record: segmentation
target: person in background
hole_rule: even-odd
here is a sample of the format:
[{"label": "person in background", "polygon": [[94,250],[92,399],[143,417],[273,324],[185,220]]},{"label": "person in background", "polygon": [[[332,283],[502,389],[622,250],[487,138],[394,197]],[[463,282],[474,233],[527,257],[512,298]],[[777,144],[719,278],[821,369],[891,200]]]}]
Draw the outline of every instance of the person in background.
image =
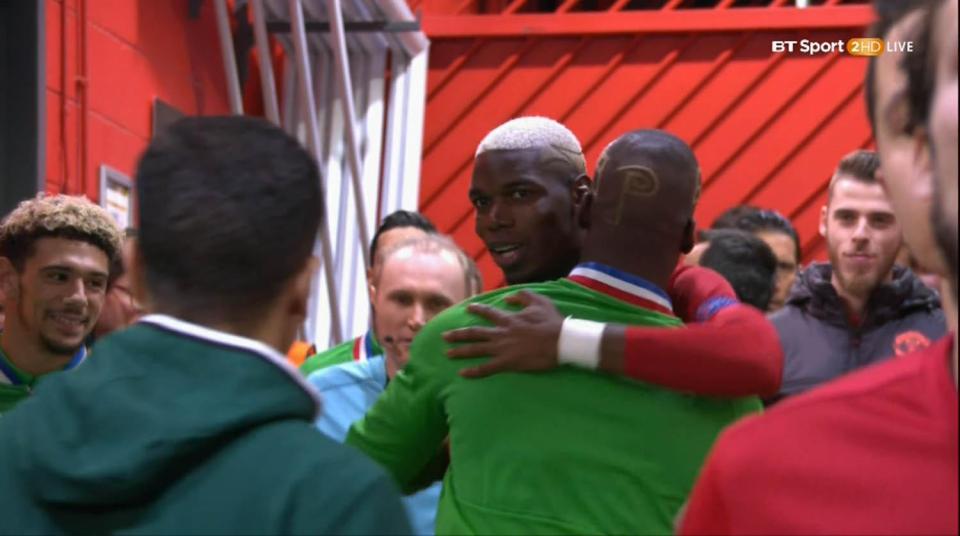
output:
[{"label": "person in background", "polygon": [[317,260],[311,253],[322,218],[323,201],[317,164],[296,140],[265,120],[241,116],[213,117],[182,118],[153,138],[139,161],[135,178],[140,228],[128,273],[153,314],[97,343],[94,357],[76,370],[50,379],[0,424],[0,533],[283,534],[374,534],[409,533],[409,524],[394,485],[372,461],[317,432],[311,425],[320,413],[320,399],[282,355],[304,320]]},{"label": "person in background", "polygon": [[697,242],[691,251],[684,256],[684,263],[693,266],[699,265],[699,261],[701,256],[708,246],[708,242],[709,231],[725,229],[735,229],[737,221],[743,216],[749,214],[760,211],[760,209],[751,205],[742,204],[733,206],[729,208],[716,217],[709,229],[699,231],[697,234]]},{"label": "person in background", "polygon": [[777,267],[774,294],[766,311],[773,312],[781,309],[785,304],[797,276],[801,260],[801,248],[798,233],[788,219],[775,210],[759,210],[740,217],[736,224],[736,228],[751,233],[765,242],[772,250],[777,260]]},{"label": "person in background", "polygon": [[[371,279],[371,301],[379,333],[385,341],[385,354],[359,362],[349,362],[320,369],[308,376],[308,382],[318,390],[324,402],[324,412],[316,423],[320,430],[337,441],[344,441],[350,426],[364,416],[407,362],[411,343],[424,324],[443,310],[475,294],[479,287],[472,277],[477,271],[474,263],[446,236],[428,235],[423,237],[411,239],[380,250]],[[415,534],[433,534],[441,486],[439,482],[404,499]]]},{"label": "person in background", "polygon": [[711,269],[719,273],[731,284],[740,302],[753,306],[762,311],[767,309],[774,291],[774,280],[777,268],[777,259],[769,246],[762,240],[744,231],[730,230],[709,231],[709,246],[700,258],[700,266]]},{"label": "person in background", "polygon": [[[679,531],[681,535],[708,534],[954,534],[958,532],[958,425],[956,315],[957,271],[957,0],[947,0],[926,14],[923,5],[894,2],[875,2],[879,18],[871,34],[891,40],[933,41],[934,54],[916,53],[907,59],[893,52],[872,58],[866,88],[882,102],[898,101],[894,117],[919,116],[909,132],[915,132],[918,167],[910,177],[896,172],[884,175],[896,212],[929,209],[926,222],[914,228],[918,220],[905,213],[906,240],[917,255],[931,255],[922,244],[935,244],[946,263],[944,305],[951,335],[920,351],[863,370],[780,404],[759,418],[746,419],[724,432],[715,446],[695,488]],[[920,99],[907,99],[907,76],[899,68],[902,60],[922,71],[919,81],[910,80],[910,92],[922,93]],[[897,160],[890,145],[877,143],[883,162]],[[886,106],[870,107],[873,126],[878,128]],[[926,229],[931,235],[914,244]],[[933,75],[932,89],[922,89]]]},{"label": "person in background", "polygon": [[893,264],[903,238],[901,228],[884,187],[876,178],[879,160],[875,152],[857,151],[842,158],[830,183],[828,200],[821,213],[820,233],[826,238],[830,263],[814,263],[800,274],[784,308],[770,317],[779,334],[784,353],[784,376],[779,395],[770,401],[797,394],[856,369],[929,346],[931,342],[943,336],[945,329],[944,319],[937,294],[925,287],[908,269]]},{"label": "person in background", "polygon": [[[372,264],[367,270],[368,292],[372,295],[372,274],[378,269],[376,265],[379,251],[408,239],[422,237],[428,234],[436,233],[436,228],[427,218],[416,212],[397,210],[384,218],[371,240],[369,258]],[[365,361],[371,357],[383,355],[383,341],[377,336],[376,315],[371,311],[371,325],[365,334],[316,354],[308,356],[299,367],[305,377],[317,370],[330,366],[353,361]]]},{"label": "person in background", "polygon": [[82,362],[86,354],[84,342],[98,321],[105,298],[111,273],[120,252],[121,232],[105,210],[83,198],[61,195],[40,197],[24,201],[0,223],[0,282],[5,308],[9,313],[0,337],[0,414],[7,412],[29,396],[41,381],[53,373],[73,369]]}]

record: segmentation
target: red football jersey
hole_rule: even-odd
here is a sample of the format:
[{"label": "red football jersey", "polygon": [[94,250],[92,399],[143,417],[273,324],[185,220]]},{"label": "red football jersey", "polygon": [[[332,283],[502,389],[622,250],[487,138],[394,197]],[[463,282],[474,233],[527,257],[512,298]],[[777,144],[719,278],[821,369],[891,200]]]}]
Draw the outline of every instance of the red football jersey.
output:
[{"label": "red football jersey", "polygon": [[925,350],[864,369],[809,393],[785,401],[762,416],[748,418],[731,427],[718,440],[691,495],[688,510],[681,524],[681,534],[956,534],[958,530],[958,395],[951,372],[952,338],[947,336]]}]

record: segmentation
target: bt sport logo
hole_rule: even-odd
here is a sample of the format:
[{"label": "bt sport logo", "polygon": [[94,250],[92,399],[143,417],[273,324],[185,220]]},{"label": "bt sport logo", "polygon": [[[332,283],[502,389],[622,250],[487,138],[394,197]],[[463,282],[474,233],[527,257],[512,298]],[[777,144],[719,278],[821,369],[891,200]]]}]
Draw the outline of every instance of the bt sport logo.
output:
[{"label": "bt sport logo", "polygon": [[845,41],[841,40],[825,41],[812,41],[807,39],[799,40],[771,40],[771,52],[778,53],[789,53],[809,55],[832,53],[844,53],[854,56],[878,56],[886,52],[913,52],[915,48],[913,41],[884,41],[878,38],[855,38]]}]

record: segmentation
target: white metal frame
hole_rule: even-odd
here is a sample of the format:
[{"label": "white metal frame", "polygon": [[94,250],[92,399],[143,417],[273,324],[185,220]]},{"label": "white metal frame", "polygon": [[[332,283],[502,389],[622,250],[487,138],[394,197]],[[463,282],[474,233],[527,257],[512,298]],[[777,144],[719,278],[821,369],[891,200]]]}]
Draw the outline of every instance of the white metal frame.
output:
[{"label": "white metal frame", "polygon": [[[350,33],[345,30],[350,22],[410,22],[416,20],[404,0],[250,0],[266,117],[302,141],[315,156],[322,172],[327,220],[314,249],[323,264],[322,277],[316,277],[303,335],[321,349],[366,331],[369,319],[366,273],[370,236],[381,217],[398,209],[417,210],[429,42],[422,32],[383,33]],[[243,114],[225,0],[216,0],[218,24],[232,112]],[[280,98],[277,94],[267,32],[267,21],[290,21],[289,34],[275,34],[288,52]],[[307,21],[329,22],[330,33],[305,33]],[[387,84],[388,66],[392,76]]]}]

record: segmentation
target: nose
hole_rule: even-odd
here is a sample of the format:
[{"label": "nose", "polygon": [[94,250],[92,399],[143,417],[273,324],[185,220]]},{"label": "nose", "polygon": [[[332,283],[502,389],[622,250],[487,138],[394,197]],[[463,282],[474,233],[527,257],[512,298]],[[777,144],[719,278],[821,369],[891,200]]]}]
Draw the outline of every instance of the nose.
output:
[{"label": "nose", "polygon": [[64,300],[65,304],[80,306],[85,305],[87,300],[85,283],[83,278],[74,278],[69,282],[68,293]]},{"label": "nose", "polygon": [[422,304],[418,302],[412,308],[411,314],[408,318],[408,327],[415,333],[419,331],[422,328],[426,321],[426,311]]},{"label": "nose", "polygon": [[492,229],[498,229],[512,226],[513,224],[512,211],[507,207],[505,203],[493,202],[490,207],[488,213],[488,226]]},{"label": "nose", "polygon": [[869,223],[866,217],[862,217],[858,219],[858,220],[856,225],[854,229],[853,238],[856,241],[864,242],[869,240],[871,235]]}]

